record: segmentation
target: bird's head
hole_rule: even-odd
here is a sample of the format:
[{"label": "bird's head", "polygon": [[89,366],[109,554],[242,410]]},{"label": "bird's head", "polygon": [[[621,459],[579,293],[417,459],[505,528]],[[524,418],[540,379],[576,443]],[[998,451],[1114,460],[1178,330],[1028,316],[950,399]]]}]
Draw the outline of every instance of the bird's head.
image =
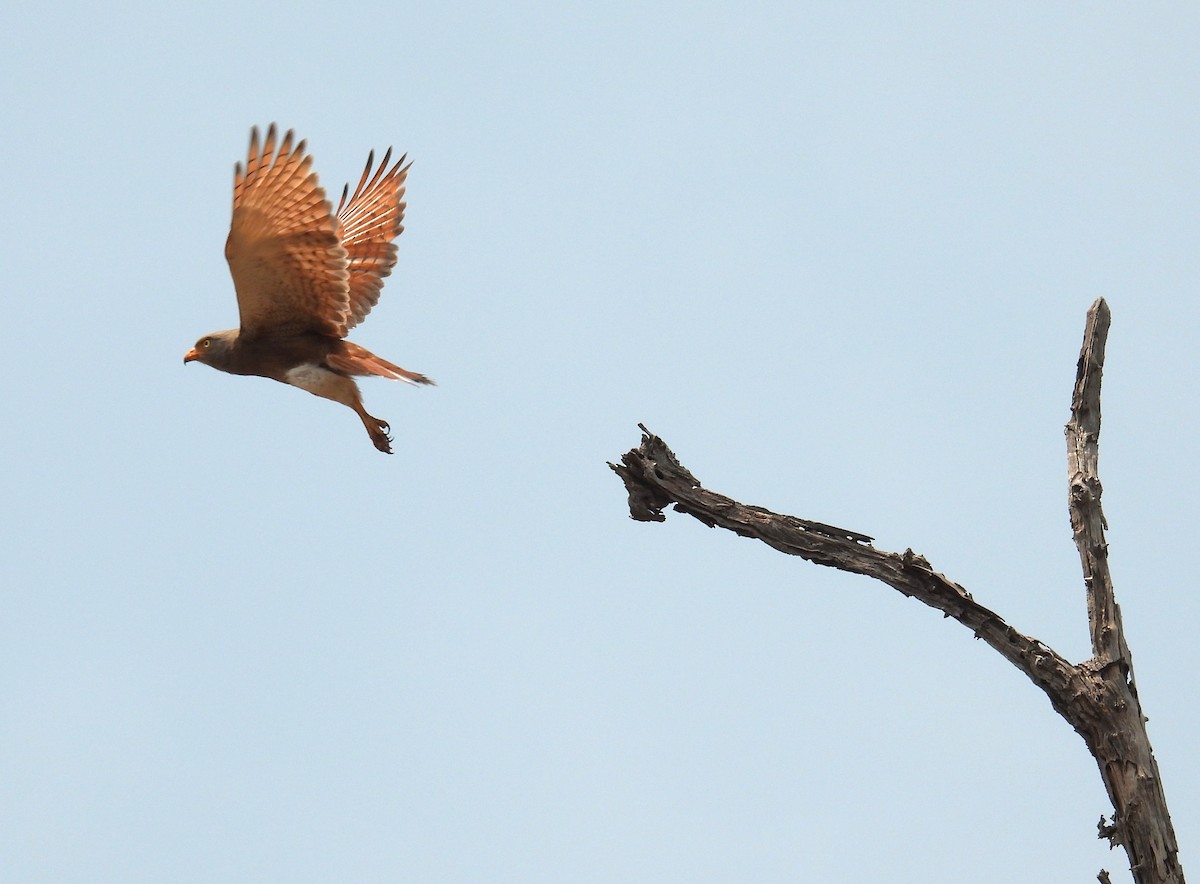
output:
[{"label": "bird's head", "polygon": [[210,333],[199,339],[193,348],[186,353],[183,360],[185,364],[194,361],[198,361],[214,367],[220,368],[227,359],[237,339],[239,332],[235,329]]}]

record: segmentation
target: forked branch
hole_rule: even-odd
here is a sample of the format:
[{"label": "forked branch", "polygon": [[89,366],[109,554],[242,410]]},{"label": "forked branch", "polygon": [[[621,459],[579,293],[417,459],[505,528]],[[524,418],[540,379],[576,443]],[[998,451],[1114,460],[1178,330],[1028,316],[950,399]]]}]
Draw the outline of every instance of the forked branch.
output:
[{"label": "forked branch", "polygon": [[1083,738],[1097,762],[1114,808],[1112,824],[1101,818],[1100,837],[1125,846],[1137,884],[1183,884],[1171,822],[1136,691],[1131,658],[1125,640],[1109,574],[1097,469],[1102,369],[1110,315],[1105,301],[1099,300],[1090,308],[1067,429],[1070,515],[1083,565],[1094,657],[1075,665],[1036,639],[1021,633],[910,549],[898,554],[875,549],[868,535],[744,504],[704,488],[661,439],[643,427],[641,444],[622,456],[620,465],[608,464],[626,483],[631,518],[641,521],[663,521],[669,505],[711,527],[721,527],[809,561],[877,579],[959,621],[1031,679],[1048,697],[1053,706]]}]

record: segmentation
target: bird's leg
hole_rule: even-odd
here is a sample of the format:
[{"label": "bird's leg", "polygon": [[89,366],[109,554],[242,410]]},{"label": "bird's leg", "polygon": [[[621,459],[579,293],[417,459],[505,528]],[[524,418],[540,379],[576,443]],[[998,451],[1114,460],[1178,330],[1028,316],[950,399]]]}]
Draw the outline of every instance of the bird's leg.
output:
[{"label": "bird's leg", "polygon": [[373,443],[377,449],[385,453],[392,453],[391,443],[392,439],[390,426],[387,422],[369,415],[360,403],[355,409],[363,423]]},{"label": "bird's leg", "polygon": [[284,376],[284,381],[307,391],[314,395],[341,403],[353,409],[362,421],[375,447],[385,453],[392,453],[390,427],[387,422],[369,415],[363,406],[360,391],[353,379],[319,365],[308,363],[289,370]]}]

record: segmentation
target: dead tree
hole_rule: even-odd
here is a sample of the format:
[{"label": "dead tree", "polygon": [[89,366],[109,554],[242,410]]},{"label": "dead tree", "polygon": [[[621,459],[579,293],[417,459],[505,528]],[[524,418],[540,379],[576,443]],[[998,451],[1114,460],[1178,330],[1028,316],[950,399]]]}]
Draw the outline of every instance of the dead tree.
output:
[{"label": "dead tree", "polygon": [[[1098,837],[1125,848],[1136,884],[1183,884],[1184,877],[1158,768],[1151,748],[1108,566],[1098,467],[1101,379],[1110,311],[1101,298],[1089,310],[1066,433],[1070,519],[1082,564],[1090,625],[1092,657],[1075,665],[1041,642],[1016,630],[995,612],[976,601],[963,587],[934,570],[925,558],[909,549],[897,554],[876,549],[870,536],[744,504],[703,488],[663,441],[642,426],[642,443],[622,456],[622,465],[608,464],[626,483],[631,518],[641,521],[665,521],[664,509],[671,505],[711,527],[720,527],[821,565],[875,578],[957,620],[1027,676],[1047,695],[1054,709],[1077,731],[1095,759],[1113,807],[1111,822],[1100,816]],[[1097,880],[1108,881],[1108,873],[1102,870]]]}]

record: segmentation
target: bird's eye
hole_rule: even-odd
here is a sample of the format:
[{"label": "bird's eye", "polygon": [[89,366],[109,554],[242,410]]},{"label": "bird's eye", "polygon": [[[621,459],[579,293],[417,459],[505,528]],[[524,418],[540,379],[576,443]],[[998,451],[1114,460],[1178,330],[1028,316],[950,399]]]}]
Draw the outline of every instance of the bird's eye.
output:
[{"label": "bird's eye", "polygon": [[203,343],[202,341],[202,346],[206,348],[210,347],[211,343],[211,339],[204,339]]}]

